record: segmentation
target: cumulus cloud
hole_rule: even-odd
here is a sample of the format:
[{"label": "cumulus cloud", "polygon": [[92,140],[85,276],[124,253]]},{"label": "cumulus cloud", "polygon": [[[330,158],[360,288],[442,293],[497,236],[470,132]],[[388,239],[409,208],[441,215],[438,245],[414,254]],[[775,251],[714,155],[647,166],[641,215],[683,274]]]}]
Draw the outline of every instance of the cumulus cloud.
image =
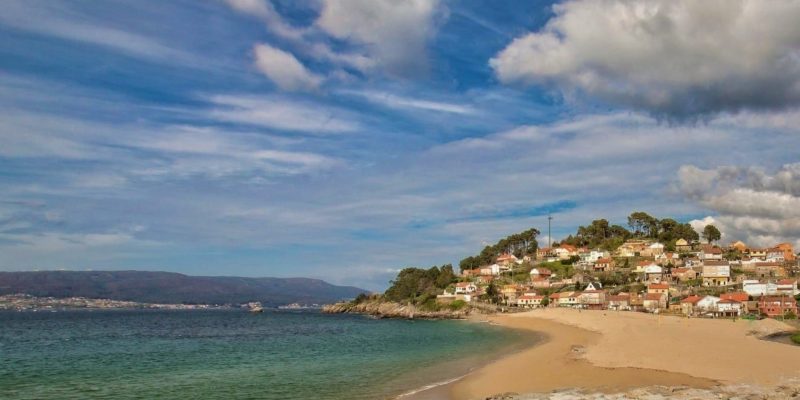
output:
[{"label": "cumulus cloud", "polygon": [[263,43],[255,45],[254,50],[255,64],[257,68],[280,88],[286,90],[312,90],[316,88],[320,85],[322,78],[309,71],[293,54]]},{"label": "cumulus cloud", "polygon": [[727,111],[783,109],[800,105],[800,23],[800,2],[792,1],[722,0],[698,1],[682,0],[577,0],[553,6],[555,15],[541,30],[518,37],[489,61],[497,76],[503,83],[553,84],[569,96],[585,93],[605,102],[642,110],[673,119],[694,118]]},{"label": "cumulus cloud", "polygon": [[423,70],[426,66],[425,47],[434,31],[433,18],[439,1],[422,0],[396,1],[392,0],[324,0],[321,15],[315,24],[329,34],[341,40],[351,40],[366,46],[370,55],[391,73],[405,75]]},{"label": "cumulus cloud", "polygon": [[681,166],[678,175],[679,187],[686,196],[718,214],[714,217],[692,222],[700,229],[708,223],[714,223],[730,240],[745,240],[750,244],[762,246],[773,245],[781,241],[788,241],[799,244],[800,230],[800,163],[785,164],[772,175],[761,168],[724,166],[713,169],[703,169],[690,165]]}]

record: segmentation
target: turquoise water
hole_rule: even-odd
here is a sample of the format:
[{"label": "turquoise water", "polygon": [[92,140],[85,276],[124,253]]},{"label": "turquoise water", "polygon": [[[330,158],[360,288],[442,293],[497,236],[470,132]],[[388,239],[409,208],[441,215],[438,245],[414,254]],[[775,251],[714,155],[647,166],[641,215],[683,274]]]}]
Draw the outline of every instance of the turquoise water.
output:
[{"label": "turquoise water", "polygon": [[455,321],[421,321],[377,320],[355,315],[327,315],[312,311],[267,311],[262,314],[250,314],[240,311],[113,311],[28,312],[0,312],[0,399],[195,399],[371,399],[392,397],[417,387],[461,374],[483,359],[530,341],[530,335],[487,325]]}]

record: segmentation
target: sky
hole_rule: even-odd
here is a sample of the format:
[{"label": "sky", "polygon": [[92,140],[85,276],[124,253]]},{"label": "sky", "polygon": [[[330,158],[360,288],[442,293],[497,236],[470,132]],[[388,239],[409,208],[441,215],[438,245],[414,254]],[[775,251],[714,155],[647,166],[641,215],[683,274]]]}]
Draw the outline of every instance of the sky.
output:
[{"label": "sky", "polygon": [[5,0],[0,23],[0,270],[99,269],[164,270],[196,275],[304,276],[381,291],[401,267],[453,264],[505,236],[534,227],[543,232],[539,242],[547,242],[547,215],[553,215],[552,237],[558,239],[599,217],[622,225],[633,210],[691,223],[699,229],[711,222],[723,232],[723,243],[739,239],[757,247],[788,241],[800,247],[800,28],[800,1],[680,0],[473,1],[421,0],[174,0],[98,1]]}]

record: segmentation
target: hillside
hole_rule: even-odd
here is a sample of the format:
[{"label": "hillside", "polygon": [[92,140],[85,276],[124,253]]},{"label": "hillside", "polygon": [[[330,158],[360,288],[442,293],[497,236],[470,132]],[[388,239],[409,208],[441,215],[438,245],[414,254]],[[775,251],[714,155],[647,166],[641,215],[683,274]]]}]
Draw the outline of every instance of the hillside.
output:
[{"label": "hillside", "polygon": [[292,303],[321,304],[352,298],[367,291],[354,287],[336,286],[321,280],[305,278],[260,278],[192,276],[168,272],[132,271],[38,271],[34,272],[0,272],[0,294],[25,293],[42,297],[76,297],[101,298],[151,303],[224,304],[232,304],[259,301],[268,306],[274,306]]}]

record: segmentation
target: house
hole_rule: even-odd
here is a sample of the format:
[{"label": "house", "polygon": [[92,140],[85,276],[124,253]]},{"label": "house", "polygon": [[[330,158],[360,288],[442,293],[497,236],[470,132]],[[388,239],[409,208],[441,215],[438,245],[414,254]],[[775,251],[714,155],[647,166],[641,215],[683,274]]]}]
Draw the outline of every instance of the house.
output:
[{"label": "house", "polygon": [[663,268],[655,264],[652,264],[644,267],[644,277],[645,281],[650,282],[661,282],[663,278]]},{"label": "house", "polygon": [[517,306],[521,307],[532,308],[537,308],[542,307],[542,303],[544,299],[544,296],[526,293],[526,294],[521,296],[517,298]]},{"label": "house", "polygon": [[472,294],[477,292],[477,287],[474,283],[470,282],[459,282],[455,284],[454,294]]},{"label": "house", "polygon": [[697,307],[697,303],[703,298],[699,296],[693,295],[685,298],[680,301],[681,310],[684,315],[694,315],[696,311]]},{"label": "house", "polygon": [[746,302],[748,301],[750,296],[748,293],[744,292],[731,292],[729,293],[725,293],[720,295],[720,299],[723,300],[734,300],[740,302]]},{"label": "house", "polygon": [[595,264],[598,260],[609,257],[610,254],[608,252],[599,250],[590,250],[592,251],[584,252],[580,253],[581,261],[587,263],[591,264]]},{"label": "house", "polygon": [[515,303],[517,298],[518,292],[520,292],[522,288],[521,288],[516,285],[505,285],[501,288],[500,293],[503,298],[507,299],[510,302]]},{"label": "house", "polygon": [[589,290],[590,289],[585,290],[580,294],[579,299],[580,303],[584,308],[598,310],[606,308],[606,292],[602,290],[594,290],[596,289]]},{"label": "house", "polygon": [[726,317],[730,317],[739,316],[743,314],[745,308],[742,302],[730,299],[722,299],[717,302],[717,306],[715,315],[720,316]]},{"label": "house", "polygon": [[550,288],[551,284],[549,279],[540,277],[533,277],[532,275],[531,280],[531,286],[536,289],[543,289]]},{"label": "house", "polygon": [[608,272],[613,270],[615,266],[615,263],[613,259],[609,257],[603,257],[605,258],[600,258],[596,260],[593,267],[594,271],[604,271]]},{"label": "house", "polygon": [[551,262],[560,260],[554,249],[556,248],[548,247],[544,247],[546,248],[541,248],[537,250],[537,259],[547,262]]},{"label": "house", "polygon": [[616,295],[612,295],[608,296],[608,309],[615,310],[619,310],[626,311],[631,309],[630,302],[631,296],[627,293],[622,292]]},{"label": "house", "polygon": [[762,296],[758,303],[758,308],[760,313],[768,316],[769,317],[779,317],[784,316],[788,313],[792,313],[796,316],[798,312],[796,300],[789,296]]},{"label": "house", "polygon": [[731,276],[730,273],[730,266],[727,261],[706,259],[703,262],[702,272],[703,286],[720,286],[729,285]]},{"label": "house", "polygon": [[646,257],[654,257],[663,254],[665,246],[661,243],[655,242],[646,247],[639,254]]},{"label": "house", "polygon": [[672,269],[672,276],[673,280],[680,282],[685,282],[689,280],[693,280],[697,278],[697,272],[691,268],[687,268],[683,267],[681,268],[676,268]]},{"label": "house", "polygon": [[762,278],[779,277],[783,277],[787,276],[787,272],[782,263],[772,261],[774,262],[756,262],[754,271],[755,275]]},{"label": "house", "polygon": [[649,246],[649,242],[644,240],[628,240],[618,247],[615,254],[619,257],[634,257],[639,255]]},{"label": "house", "polygon": [[709,244],[705,244],[701,246],[700,255],[700,259],[704,261],[707,260],[722,260],[722,252],[720,248]]},{"label": "house", "polygon": [[768,248],[767,251],[766,258],[765,260],[769,262],[777,262],[782,263],[787,260],[785,258],[783,249],[779,248]]},{"label": "house", "polygon": [[652,283],[647,286],[647,293],[649,294],[653,293],[660,294],[664,294],[669,295],[669,293],[670,285],[666,283]]},{"label": "house", "polygon": [[798,283],[796,279],[782,279],[776,282],[776,289],[777,293],[791,296],[795,296],[800,294],[800,290],[798,290]]},{"label": "house", "polygon": [[530,272],[531,279],[532,278],[550,278],[552,274],[552,273],[549,269],[545,268],[533,268]]},{"label": "house", "polygon": [[757,280],[744,280],[742,284],[744,292],[751,296],[756,297],[768,295],[778,295],[778,285],[774,283],[769,282],[763,283]]},{"label": "house", "polygon": [[767,249],[754,249],[750,248],[752,249],[748,249],[747,253],[750,257],[754,259],[758,259],[763,261],[766,260],[767,256]]},{"label": "house", "polygon": [[590,291],[602,290],[602,283],[598,282],[590,282],[585,289],[585,290]]},{"label": "house", "polygon": [[692,250],[691,246],[688,241],[682,238],[679,238],[675,243],[675,247],[676,251],[681,252],[688,252]]},{"label": "house", "polygon": [[698,301],[695,306],[695,312],[711,313],[715,312],[717,308],[717,304],[721,299],[715,296],[707,295]]},{"label": "house", "polygon": [[506,266],[506,267],[521,263],[522,261],[512,254],[507,253],[501,255],[497,257],[496,262],[499,265]]},{"label": "house", "polygon": [[790,243],[781,243],[775,246],[775,248],[783,251],[783,256],[784,260],[788,262],[792,262],[796,261],[796,256],[794,252],[793,247]]},{"label": "house", "polygon": [[[577,307],[580,303],[580,298],[581,292],[560,292],[560,293],[553,294],[557,296],[555,297],[556,306],[561,307]],[[551,303],[553,300],[552,295],[551,297]]]},{"label": "house", "polygon": [[655,311],[666,309],[667,305],[668,295],[664,293],[648,293],[644,295],[643,303],[644,309],[651,312],[657,312]]},{"label": "house", "polygon": [[492,282],[494,278],[494,276],[490,275],[479,275],[475,280],[476,283],[481,284],[488,284]]},{"label": "house", "polygon": [[630,294],[629,305],[631,310],[635,311],[639,311],[644,310],[644,300],[643,296],[633,293]]},{"label": "house", "polygon": [[748,249],[747,245],[741,241],[736,241],[729,246],[730,249],[733,250],[737,251],[741,253],[746,253]]},{"label": "house", "polygon": [[662,266],[670,265],[675,266],[682,265],[679,255],[677,253],[669,252],[665,252],[655,256],[655,262]]},{"label": "house", "polygon": [[558,259],[563,260],[567,260],[574,256],[578,256],[578,251],[574,246],[567,244],[563,244],[558,247],[553,249],[553,251]]}]

